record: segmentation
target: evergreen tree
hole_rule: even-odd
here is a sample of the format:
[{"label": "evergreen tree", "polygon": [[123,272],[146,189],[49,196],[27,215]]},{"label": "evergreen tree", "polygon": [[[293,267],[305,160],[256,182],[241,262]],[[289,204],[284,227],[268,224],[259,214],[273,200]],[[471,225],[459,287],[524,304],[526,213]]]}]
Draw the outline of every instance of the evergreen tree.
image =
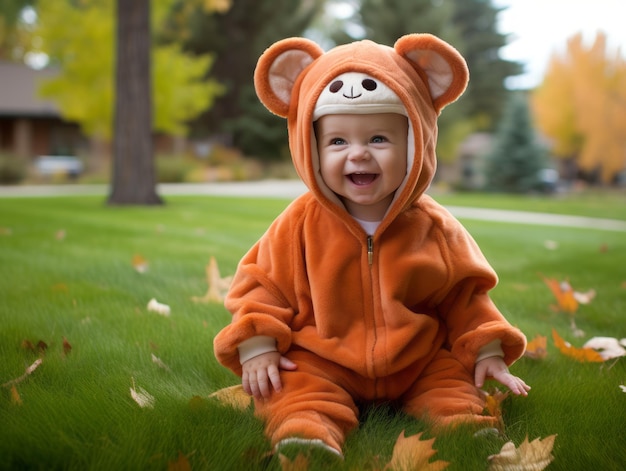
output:
[{"label": "evergreen tree", "polygon": [[502,120],[497,131],[493,148],[486,160],[487,189],[500,192],[523,193],[541,189],[541,170],[545,168],[546,160],[545,150],[538,144],[526,97],[520,93],[514,93],[511,97],[505,108]]},{"label": "evergreen tree", "polygon": [[[169,32],[161,37],[162,42],[183,40],[185,49],[195,54],[213,53],[216,58],[210,74],[226,87],[225,93],[216,99],[213,107],[193,122],[192,137],[205,137],[222,134],[232,140],[232,144],[247,154],[270,159],[279,157],[287,152],[287,134],[285,121],[269,113],[257,99],[253,86],[253,76],[257,61],[262,52],[274,42],[292,36],[302,36],[313,20],[321,11],[326,0],[315,0],[304,2],[289,0],[237,0],[232,2],[230,9],[222,13],[207,14],[199,7],[190,8],[187,0],[179,0],[169,19]],[[181,39],[181,30],[185,36]]]},{"label": "evergreen tree", "polygon": [[460,101],[466,108],[474,123],[477,131],[492,131],[499,121],[509,93],[505,86],[505,78],[522,73],[522,64],[504,60],[499,57],[499,50],[507,44],[507,36],[498,32],[496,28],[497,15],[501,10],[491,6],[491,0],[454,0],[455,8],[452,20],[461,38],[459,49],[467,61],[470,72],[470,81],[467,89]]}]

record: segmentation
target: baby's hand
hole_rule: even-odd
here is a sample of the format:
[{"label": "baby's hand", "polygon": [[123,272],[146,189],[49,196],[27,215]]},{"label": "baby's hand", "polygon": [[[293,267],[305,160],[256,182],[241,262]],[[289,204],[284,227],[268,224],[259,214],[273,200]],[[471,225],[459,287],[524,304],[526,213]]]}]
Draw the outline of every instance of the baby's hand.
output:
[{"label": "baby's hand", "polygon": [[278,352],[269,352],[257,356],[246,361],[242,365],[242,383],[244,391],[258,399],[269,398],[271,394],[271,390],[270,386],[277,392],[282,391],[282,384],[280,378],[279,369],[294,370],[297,368],[296,364],[282,355]]},{"label": "baby's hand", "polygon": [[498,356],[483,359],[476,364],[475,369],[475,385],[479,388],[483,386],[484,382],[487,377],[492,377],[496,380],[510,389],[514,394],[519,395],[527,396],[528,392],[531,388],[520,378],[511,374],[502,358]]}]

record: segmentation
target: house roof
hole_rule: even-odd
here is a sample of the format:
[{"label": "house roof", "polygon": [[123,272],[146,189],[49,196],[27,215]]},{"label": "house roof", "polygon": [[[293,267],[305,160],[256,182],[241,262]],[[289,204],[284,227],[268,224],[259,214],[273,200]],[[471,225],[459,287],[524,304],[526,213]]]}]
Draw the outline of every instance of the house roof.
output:
[{"label": "house roof", "polygon": [[39,83],[44,79],[53,77],[58,73],[52,69],[35,70],[23,64],[0,61],[0,116],[45,117],[56,117],[60,116],[59,109],[53,102],[42,99],[38,95]]}]

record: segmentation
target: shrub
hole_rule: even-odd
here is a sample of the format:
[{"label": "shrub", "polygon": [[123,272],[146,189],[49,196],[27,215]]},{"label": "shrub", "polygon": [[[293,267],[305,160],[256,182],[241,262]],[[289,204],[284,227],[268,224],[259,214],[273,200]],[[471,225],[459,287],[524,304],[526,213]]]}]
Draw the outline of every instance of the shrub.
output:
[{"label": "shrub", "polygon": [[24,180],[27,174],[27,166],[24,160],[14,155],[4,154],[0,154],[0,184],[17,184]]}]

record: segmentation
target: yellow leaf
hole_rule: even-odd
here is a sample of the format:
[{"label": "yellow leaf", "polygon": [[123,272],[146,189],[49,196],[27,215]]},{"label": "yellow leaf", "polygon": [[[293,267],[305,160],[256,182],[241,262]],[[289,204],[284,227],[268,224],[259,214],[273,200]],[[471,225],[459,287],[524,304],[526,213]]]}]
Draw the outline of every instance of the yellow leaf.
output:
[{"label": "yellow leaf", "polygon": [[504,444],[499,454],[488,456],[489,466],[488,471],[540,471],[546,468],[553,460],[552,450],[556,436],[556,434],[547,437],[542,441],[538,438],[529,443],[527,436],[517,449],[511,440]]},{"label": "yellow leaf", "polygon": [[498,421],[498,430],[503,433],[505,426],[504,421],[502,413],[502,402],[509,396],[509,391],[503,392],[496,388],[491,392],[486,394],[485,401],[485,407],[489,415],[496,418]]},{"label": "yellow leaf", "polygon": [[430,463],[429,459],[438,452],[432,448],[435,438],[427,440],[420,440],[421,433],[407,438],[403,430],[397,440],[393,450],[392,459],[385,469],[395,471],[438,471],[446,468],[449,463],[441,460]]},{"label": "yellow leaf", "polygon": [[225,295],[232,281],[232,276],[222,278],[220,274],[218,265],[216,259],[212,256],[209,262],[205,267],[208,289],[204,296],[200,297],[192,297],[193,302],[211,302],[222,303]]},{"label": "yellow leaf", "polygon": [[528,342],[524,356],[533,359],[542,359],[546,357],[547,353],[547,336],[537,335],[534,339]]},{"label": "yellow leaf", "polygon": [[15,405],[22,405],[22,400],[16,387],[14,383],[11,388],[11,402]]},{"label": "yellow leaf", "polygon": [[252,399],[243,389],[243,385],[239,384],[234,386],[223,388],[209,395],[209,398],[212,398],[216,399],[223,404],[241,410],[247,409],[251,403]]},{"label": "yellow leaf", "polygon": [[580,362],[603,362],[606,360],[597,352],[591,348],[576,348],[559,336],[555,329],[552,329],[552,334],[555,345],[561,353]]}]

